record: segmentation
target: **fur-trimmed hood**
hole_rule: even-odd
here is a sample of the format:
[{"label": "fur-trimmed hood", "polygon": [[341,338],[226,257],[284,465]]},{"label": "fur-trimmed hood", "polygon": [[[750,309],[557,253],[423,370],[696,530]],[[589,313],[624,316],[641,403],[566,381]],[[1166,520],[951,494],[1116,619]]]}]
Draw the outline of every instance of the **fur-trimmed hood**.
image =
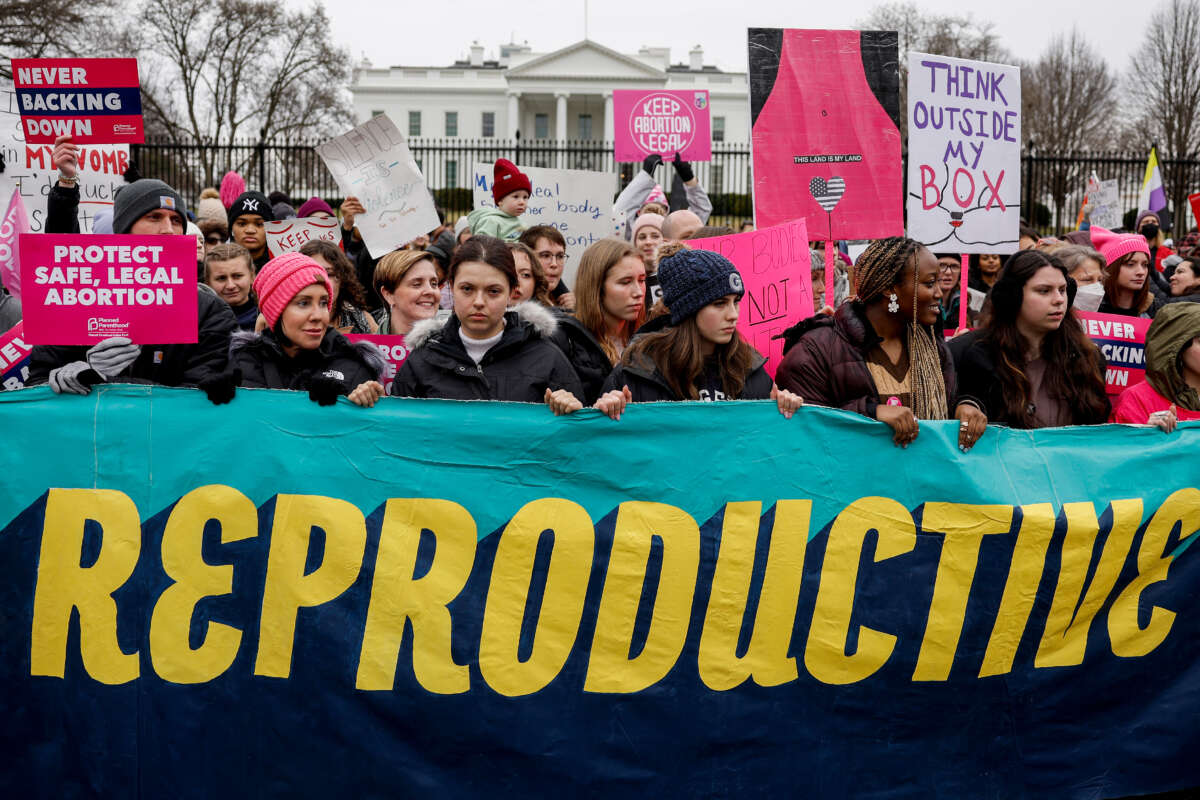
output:
[{"label": "fur-trimmed hood", "polygon": [[[543,338],[550,339],[558,328],[558,323],[553,311],[538,302],[530,300],[522,302],[506,311],[506,327],[524,323],[534,330]],[[452,314],[449,319],[443,320],[435,317],[417,322],[404,340],[411,351],[421,348],[442,331],[447,331],[458,328],[458,320]]]}]

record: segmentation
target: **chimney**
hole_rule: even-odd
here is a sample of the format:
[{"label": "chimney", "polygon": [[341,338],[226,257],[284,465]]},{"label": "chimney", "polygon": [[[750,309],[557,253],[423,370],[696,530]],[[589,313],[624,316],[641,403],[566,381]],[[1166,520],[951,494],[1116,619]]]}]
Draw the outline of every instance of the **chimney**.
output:
[{"label": "chimney", "polygon": [[690,59],[689,70],[698,72],[703,70],[703,50],[700,45],[696,45],[689,53]]},{"label": "chimney", "polygon": [[469,64],[473,67],[481,67],[483,64],[484,47],[477,42],[479,41],[474,41],[470,48],[470,53]]}]

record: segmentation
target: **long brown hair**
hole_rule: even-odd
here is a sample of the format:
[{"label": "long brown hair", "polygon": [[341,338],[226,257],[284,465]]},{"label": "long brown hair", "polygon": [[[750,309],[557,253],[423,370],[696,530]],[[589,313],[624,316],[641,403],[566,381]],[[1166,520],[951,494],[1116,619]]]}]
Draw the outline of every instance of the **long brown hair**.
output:
[{"label": "long brown hair", "polygon": [[[643,354],[652,360],[670,388],[680,398],[694,400],[700,399],[697,383],[704,371],[703,340],[694,315],[681,323],[665,330],[641,336],[626,350],[621,362],[628,365],[636,354]],[[713,355],[718,369],[723,392],[728,400],[740,397],[756,353],[738,331],[728,344],[716,344]]]},{"label": "long brown hair", "polygon": [[[1103,282],[1105,296],[1109,303],[1115,306],[1118,294],[1118,281],[1121,268],[1132,259],[1134,253],[1126,253],[1107,266]],[[1141,289],[1135,293],[1132,308],[1140,314],[1146,311],[1152,303],[1153,299],[1150,293],[1150,270],[1154,269],[1153,264],[1147,263],[1147,277]]]},{"label": "long brown hair", "polygon": [[[618,350],[610,341],[604,307],[605,282],[611,269],[625,257],[632,257],[642,264],[640,254],[629,242],[612,238],[598,240],[583,252],[575,280],[576,318],[595,336],[610,362],[616,363],[620,356]],[[623,348],[641,324],[645,314],[643,305],[634,321],[622,321],[618,338]]]},{"label": "long brown hair", "polygon": [[[992,303],[992,314],[988,327],[982,335],[996,353],[994,368],[1001,385],[1007,419],[1012,427],[1033,428],[1036,423],[1030,407],[1033,400],[1031,386],[1025,373],[1028,342],[1015,325],[1023,302],[1025,284],[1042,268],[1050,265],[1070,281],[1066,268],[1054,255],[1035,250],[1019,251],[1009,258],[989,295]],[[1074,424],[1103,423],[1109,409],[1099,349],[1085,334],[1077,318],[1069,311],[1056,331],[1047,332],[1042,342],[1040,356],[1046,365],[1044,379],[1048,393],[1070,407]]]},{"label": "long brown hair", "polygon": [[532,295],[529,299],[534,300],[546,306],[551,307],[555,305],[550,295],[548,284],[543,267],[533,250],[528,246],[519,241],[506,243],[514,255],[520,253],[524,255],[530,266],[534,281],[534,287]]},{"label": "long brown hair", "polygon": [[299,253],[310,256],[321,256],[329,265],[329,274],[338,281],[339,287],[336,299],[330,311],[331,324],[335,324],[340,320],[347,300],[359,310],[366,309],[366,297],[353,264],[341,248],[326,240],[311,240],[300,247]]}]

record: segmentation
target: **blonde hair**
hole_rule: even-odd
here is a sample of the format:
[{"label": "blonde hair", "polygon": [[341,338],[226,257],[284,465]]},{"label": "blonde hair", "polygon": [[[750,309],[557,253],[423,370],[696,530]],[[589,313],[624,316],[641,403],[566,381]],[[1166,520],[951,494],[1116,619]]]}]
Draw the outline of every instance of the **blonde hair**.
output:
[{"label": "blonde hair", "polygon": [[[604,308],[604,289],[607,276],[610,270],[625,257],[633,257],[641,264],[641,258],[637,250],[628,242],[613,238],[606,238],[593,243],[582,254],[575,284],[576,304],[576,317],[596,338],[609,360],[615,364],[621,356],[609,338],[608,329]],[[620,340],[622,347],[629,342],[645,316],[644,305],[634,321],[622,321]]]},{"label": "blonde hair", "polygon": [[426,260],[432,264],[437,272],[437,265],[432,254],[422,250],[397,250],[389,253],[382,258],[376,266],[373,276],[372,283],[376,293],[382,296],[382,290],[394,291],[396,286],[401,282],[408,271],[419,262]]}]

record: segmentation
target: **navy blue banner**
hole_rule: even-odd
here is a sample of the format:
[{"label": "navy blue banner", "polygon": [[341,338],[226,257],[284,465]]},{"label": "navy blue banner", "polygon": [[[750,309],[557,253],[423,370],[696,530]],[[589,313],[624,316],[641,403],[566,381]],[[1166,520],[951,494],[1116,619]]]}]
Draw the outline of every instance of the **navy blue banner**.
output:
[{"label": "navy blue banner", "polygon": [[20,111],[23,116],[52,117],[56,116],[83,117],[129,115],[140,115],[142,111],[140,88],[136,86],[120,88],[84,89],[48,88],[38,89],[16,89]]}]

